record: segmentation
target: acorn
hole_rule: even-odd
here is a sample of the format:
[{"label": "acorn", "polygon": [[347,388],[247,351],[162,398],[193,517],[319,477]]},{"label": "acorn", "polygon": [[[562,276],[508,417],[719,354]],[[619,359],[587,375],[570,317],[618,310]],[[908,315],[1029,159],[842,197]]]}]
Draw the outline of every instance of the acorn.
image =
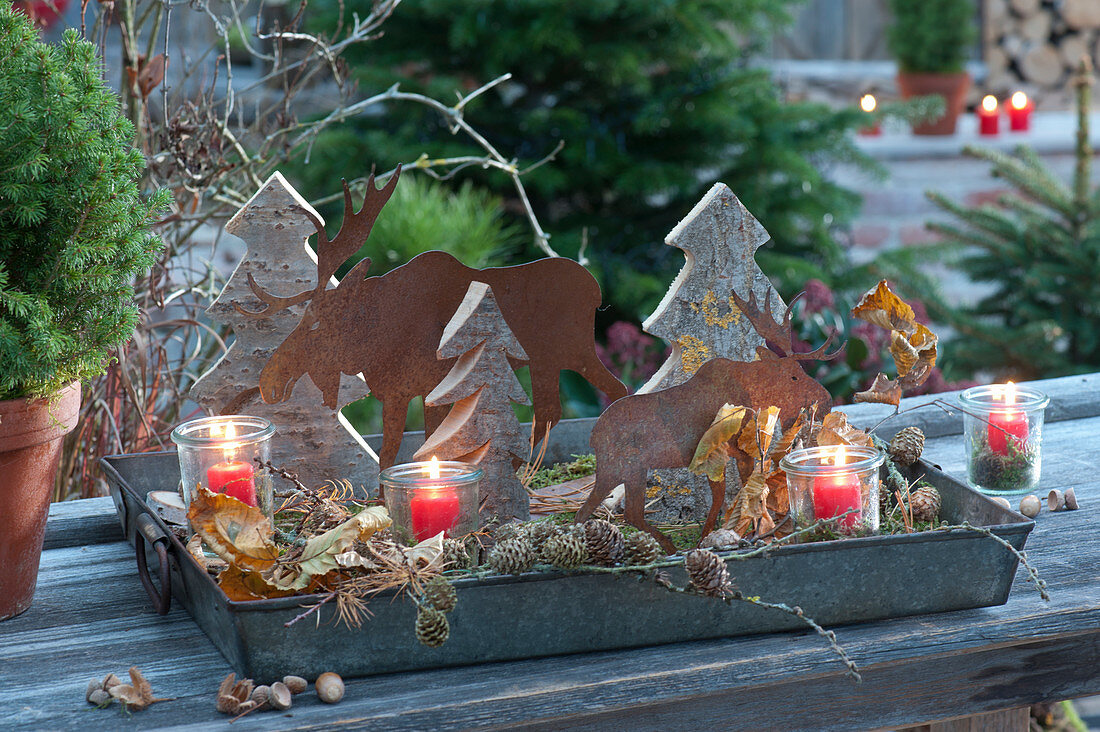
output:
[{"label": "acorn", "polygon": [[1048,509],[1051,511],[1061,511],[1066,507],[1066,503],[1064,493],[1058,489],[1053,489],[1049,491],[1047,501]]},{"label": "acorn", "polygon": [[269,702],[271,694],[271,687],[266,685],[258,685],[253,690],[250,700],[261,706]]},{"label": "acorn", "polygon": [[268,701],[272,708],[278,711],[282,711],[290,708],[292,703],[291,699],[292,695],[290,689],[282,682],[276,682],[271,685],[269,695]]},{"label": "acorn", "polygon": [[113,699],[109,693],[101,688],[90,692],[87,696],[87,701],[92,704],[98,707],[104,707],[109,705]]},{"label": "acorn", "polygon": [[340,676],[332,672],[325,672],[318,677],[314,685],[318,698],[323,702],[330,704],[338,703],[343,698],[345,690],[344,682]]},{"label": "acorn", "polygon": [[103,690],[102,683],[99,679],[93,679],[88,682],[86,690],[86,700],[92,704],[91,696],[94,692]]},{"label": "acorn", "polygon": [[1078,510],[1078,503],[1075,494],[1074,488],[1067,488],[1064,492],[1064,496],[1065,506],[1067,510]]},{"label": "acorn", "polygon": [[302,693],[308,689],[308,681],[304,678],[297,676],[288,675],[283,677],[282,682],[290,691],[292,695],[294,695]]},{"label": "acorn", "polygon": [[1007,499],[1002,496],[990,497],[993,501],[1001,505],[1005,508],[1011,510],[1011,505]]},{"label": "acorn", "polygon": [[1038,497],[1033,495],[1028,495],[1021,500],[1019,508],[1020,513],[1029,518],[1033,518],[1037,516],[1041,509],[1041,503]]}]

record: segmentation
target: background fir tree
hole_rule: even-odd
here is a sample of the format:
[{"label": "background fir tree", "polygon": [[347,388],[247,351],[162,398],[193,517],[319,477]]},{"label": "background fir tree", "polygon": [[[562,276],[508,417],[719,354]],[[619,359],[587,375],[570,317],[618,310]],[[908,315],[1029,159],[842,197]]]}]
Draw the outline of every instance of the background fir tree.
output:
[{"label": "background fir tree", "polygon": [[[769,275],[797,286],[819,268],[834,274],[845,268],[845,259],[832,231],[850,219],[859,197],[823,178],[821,166],[829,161],[862,159],[848,132],[861,123],[859,110],[832,111],[823,105],[785,102],[766,70],[749,68],[750,39],[766,38],[785,20],[788,3],[753,0],[611,0],[589,3],[424,0],[398,6],[379,41],[347,58],[358,65],[361,91],[374,94],[399,81],[402,89],[451,99],[456,89],[470,90],[508,71],[514,80],[478,98],[467,110],[468,117],[498,149],[518,156],[520,168],[545,156],[562,140],[566,144],[553,162],[523,176],[537,214],[554,236],[553,248],[569,256],[577,252],[585,232],[611,308],[604,320],[636,319],[655,306],[680,262],[673,252],[659,245],[663,237],[714,181],[726,182],[775,237],[775,247],[760,259]],[[356,177],[355,161],[372,160],[382,167],[413,160],[429,150],[433,157],[479,153],[451,134],[437,116],[416,106],[390,104],[384,118],[360,119],[358,128],[324,135],[313,148],[310,165],[299,173],[307,187],[339,175]],[[350,16],[364,1],[319,0],[317,27],[331,26],[340,7]],[[467,170],[507,199],[515,194],[506,176]]]},{"label": "background fir tree", "polygon": [[152,214],[167,203],[167,191],[144,200],[137,185],[146,164],[141,153],[133,147],[134,128],[120,113],[118,99],[104,82],[94,48],[69,29],[60,45],[43,44],[28,19],[5,0],[0,0],[0,157],[0,400],[49,393],[66,384],[104,372],[111,348],[131,338],[139,314],[133,303],[132,278],[152,266],[162,241],[148,230]]},{"label": "background fir tree", "polygon": [[[1021,379],[1094,371],[1100,368],[1100,214],[1100,190],[1092,188],[1088,120],[1090,89],[1093,79],[1091,62],[1084,56],[1075,80],[1077,107],[1076,169],[1069,185],[1046,168],[1035,151],[1022,145],[1013,156],[982,148],[966,148],[966,153],[992,163],[991,173],[1016,189],[1000,197],[995,205],[967,207],[936,193],[927,194],[933,202],[956,217],[957,221],[928,223],[929,228],[945,236],[937,249],[948,263],[958,265],[973,281],[994,284],[993,291],[972,307],[951,309],[931,297],[925,300],[932,317],[951,326],[959,335],[946,344],[942,362],[958,373],[994,370],[1001,376]],[[930,291],[935,283],[916,278],[911,265],[907,269],[912,290]]]}]

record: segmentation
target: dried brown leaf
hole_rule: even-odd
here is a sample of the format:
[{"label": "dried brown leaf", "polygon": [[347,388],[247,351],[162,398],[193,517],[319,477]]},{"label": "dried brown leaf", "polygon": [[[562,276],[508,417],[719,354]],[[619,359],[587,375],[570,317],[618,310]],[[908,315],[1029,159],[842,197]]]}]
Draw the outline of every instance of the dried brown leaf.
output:
[{"label": "dried brown leaf", "polygon": [[818,446],[851,445],[873,447],[872,437],[868,433],[849,424],[846,415],[841,412],[829,412],[823,419],[821,427],[817,434]]},{"label": "dried brown leaf", "polygon": [[756,414],[748,423],[738,439],[738,446],[741,451],[757,460],[761,460],[763,456],[768,454],[779,416],[779,408],[772,406],[759,410]]},{"label": "dried brown leaf", "polygon": [[879,373],[869,390],[855,393],[854,402],[880,403],[898,406],[902,395],[902,388],[898,383],[891,380],[885,374]]},{"label": "dried brown leaf", "polygon": [[786,473],[782,470],[775,470],[767,476],[766,481],[769,489],[766,504],[767,508],[773,512],[780,515],[790,512],[789,491]]},{"label": "dried brown leaf", "polygon": [[886,280],[881,280],[876,288],[865,293],[851,312],[853,316],[888,330],[896,330],[912,334],[916,329],[915,313],[911,307],[891,291]]},{"label": "dried brown leaf", "polygon": [[193,497],[188,512],[188,517],[192,527],[201,536],[203,541],[222,559],[243,569],[261,571],[270,567],[278,556],[278,551],[272,540],[272,528],[269,520],[260,510],[222,493],[216,494],[201,486]]},{"label": "dried brown leaf", "polygon": [[260,599],[270,599],[290,596],[297,593],[293,590],[284,590],[268,582],[260,573],[245,571],[235,565],[231,564],[217,576],[217,580],[219,587],[231,601],[250,601]]},{"label": "dried brown leaf", "polygon": [[126,704],[128,708],[134,711],[140,711],[145,709],[149,705],[143,699],[139,691],[129,684],[120,684],[110,688],[109,693],[113,698],[117,699]]},{"label": "dried brown leaf", "polygon": [[779,459],[786,455],[791,449],[796,439],[805,427],[807,423],[807,417],[806,410],[802,409],[799,413],[795,421],[782,435],[779,440],[774,443],[769,453],[769,458],[774,461]]},{"label": "dried brown leaf", "polygon": [[719,410],[712,423],[704,433],[698,444],[688,469],[695,474],[705,475],[712,481],[724,481],[726,464],[730,458],[729,442],[741,428],[747,409],[742,406],[724,404]]},{"label": "dried brown leaf", "polygon": [[338,526],[318,536],[309,539],[302,551],[302,557],[297,564],[297,571],[284,574],[274,582],[278,588],[288,590],[302,590],[309,586],[313,579],[340,567],[336,557],[346,552],[358,541],[366,541],[377,531],[390,526],[392,522],[385,507],[375,506],[363,510]]},{"label": "dried brown leaf", "polygon": [[742,536],[749,534],[755,528],[759,531],[761,525],[774,525],[766,507],[769,489],[766,478],[762,472],[756,470],[743,485],[725,518],[724,527],[732,529]]}]

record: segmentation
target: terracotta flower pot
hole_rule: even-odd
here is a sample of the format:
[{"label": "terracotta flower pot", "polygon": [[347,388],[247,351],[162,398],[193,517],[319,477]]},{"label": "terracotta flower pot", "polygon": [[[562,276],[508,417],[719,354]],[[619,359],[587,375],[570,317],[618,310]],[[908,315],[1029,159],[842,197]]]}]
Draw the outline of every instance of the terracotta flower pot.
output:
[{"label": "terracotta flower pot", "polygon": [[30,606],[36,583],[48,510],[59,462],[62,437],[76,425],[81,399],[80,383],[73,383],[61,391],[58,399],[20,399],[0,401],[0,622],[21,613]]},{"label": "terracotta flower pot", "polygon": [[945,99],[945,112],[943,117],[914,126],[913,133],[920,135],[949,135],[954,134],[958,117],[962,113],[966,97],[970,84],[970,75],[965,72],[951,74],[899,72],[897,76],[898,87],[904,99],[920,96],[939,95]]}]

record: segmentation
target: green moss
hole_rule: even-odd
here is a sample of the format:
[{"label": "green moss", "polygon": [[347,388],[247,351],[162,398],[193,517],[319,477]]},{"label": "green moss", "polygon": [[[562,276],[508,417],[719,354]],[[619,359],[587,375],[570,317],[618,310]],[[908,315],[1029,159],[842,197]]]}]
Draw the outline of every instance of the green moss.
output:
[{"label": "green moss", "polygon": [[574,460],[570,462],[557,464],[543,468],[536,472],[529,484],[529,488],[536,489],[554,485],[578,478],[594,475],[596,467],[595,455],[573,455]]},{"label": "green moss", "polygon": [[1028,441],[1021,450],[1013,440],[1008,440],[1006,446],[1008,454],[1002,455],[991,450],[985,430],[979,430],[972,443],[970,460],[968,469],[971,482],[991,491],[1008,492],[1020,491],[1033,485],[1037,479],[1036,469],[1040,455],[1038,443]]}]

